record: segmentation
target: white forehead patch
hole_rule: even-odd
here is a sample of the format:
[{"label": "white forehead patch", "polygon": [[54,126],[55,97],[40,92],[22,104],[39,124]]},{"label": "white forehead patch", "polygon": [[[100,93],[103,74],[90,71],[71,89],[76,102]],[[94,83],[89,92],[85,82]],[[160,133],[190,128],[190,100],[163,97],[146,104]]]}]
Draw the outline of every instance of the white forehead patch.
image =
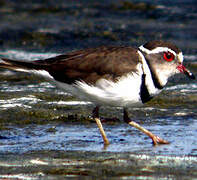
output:
[{"label": "white forehead patch", "polygon": [[179,58],[180,63],[182,63],[184,59],[183,53],[181,51],[178,55],[178,60]]},{"label": "white forehead patch", "polygon": [[172,53],[172,55],[173,53],[175,57],[176,55],[175,51],[174,51],[171,49],[167,47],[157,47],[151,50],[150,50],[146,48],[142,45],[142,46],[139,47],[140,50],[148,54],[154,54],[162,52],[167,52],[168,51]]}]

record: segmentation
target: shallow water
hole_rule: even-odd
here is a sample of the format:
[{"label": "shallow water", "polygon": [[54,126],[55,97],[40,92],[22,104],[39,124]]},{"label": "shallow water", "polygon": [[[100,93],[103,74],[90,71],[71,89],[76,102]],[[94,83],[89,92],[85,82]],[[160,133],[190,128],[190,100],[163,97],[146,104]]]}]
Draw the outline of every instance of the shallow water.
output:
[{"label": "shallow water", "polygon": [[[107,148],[103,147],[102,138],[95,123],[91,118],[91,112],[94,107],[91,103],[81,101],[58,89],[53,85],[40,78],[22,73],[17,73],[0,69],[0,178],[23,179],[38,179],[43,178],[56,179],[64,177],[75,178],[81,176],[85,178],[100,177],[106,178],[129,179],[139,177],[139,179],[178,178],[190,179],[197,176],[196,158],[197,154],[197,87],[196,80],[192,81],[187,79],[183,76],[173,78],[163,92],[143,107],[129,109],[129,113],[132,119],[161,137],[170,141],[170,145],[152,146],[151,140],[137,130],[124,123],[122,119],[122,109],[108,107],[100,109],[102,118],[117,117],[118,121],[104,121],[103,125],[111,144]],[[151,6],[138,4],[133,7],[130,0],[125,3],[118,1],[95,2],[87,1],[77,3],[70,1],[64,2],[59,0],[55,7],[52,0],[46,6],[41,1],[25,3],[21,2],[18,8],[17,1],[10,4],[2,1],[0,9],[1,20],[0,25],[0,55],[8,58],[33,60],[51,57],[67,51],[106,44],[115,45],[133,45],[137,46],[151,39],[164,39],[172,41],[179,45],[185,55],[185,63],[196,76],[197,72],[196,55],[197,40],[196,31],[196,23],[197,18],[196,3],[192,1],[173,1],[169,4],[165,4],[159,1],[155,2],[147,1]]]}]

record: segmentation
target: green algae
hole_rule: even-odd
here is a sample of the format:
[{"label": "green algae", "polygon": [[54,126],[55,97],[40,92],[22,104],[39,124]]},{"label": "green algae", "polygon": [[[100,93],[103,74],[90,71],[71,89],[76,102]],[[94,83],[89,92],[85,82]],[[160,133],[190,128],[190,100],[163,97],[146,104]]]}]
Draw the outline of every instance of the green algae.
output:
[{"label": "green algae", "polygon": [[66,123],[66,122],[70,123],[77,122],[81,122],[85,123],[90,122],[93,120],[88,116],[86,116],[70,113],[61,114],[60,112],[56,111],[51,111],[47,109],[25,109],[21,107],[22,108],[12,108],[5,110],[1,111],[0,118],[0,124],[3,125],[21,125],[36,124],[41,125],[56,122],[62,122]]},{"label": "green algae", "polygon": [[121,10],[133,10],[148,11],[153,10],[157,8],[157,6],[143,2],[138,3],[134,3],[129,1],[123,1],[122,4],[118,9]]},{"label": "green algae", "polygon": [[150,106],[152,106],[162,108],[188,108],[195,109],[195,103],[197,106],[197,96],[196,94],[188,95],[173,95],[163,94],[163,96],[161,96],[154,98],[145,105]]},{"label": "green algae", "polygon": [[44,47],[49,44],[53,43],[55,41],[54,36],[53,36],[49,33],[38,32],[32,31],[34,32],[24,32],[23,35],[20,40],[22,43],[23,44],[25,45],[32,44],[42,47]]},{"label": "green algae", "polygon": [[196,157],[186,156],[181,157],[179,156],[139,155],[132,153],[95,152],[73,151],[37,151],[35,152],[31,152],[20,155],[8,154],[0,158],[1,169],[0,172],[1,175],[7,173],[10,175],[17,174],[25,174],[30,176],[28,177],[51,179],[69,178],[92,179],[161,179],[191,179],[196,178]]}]

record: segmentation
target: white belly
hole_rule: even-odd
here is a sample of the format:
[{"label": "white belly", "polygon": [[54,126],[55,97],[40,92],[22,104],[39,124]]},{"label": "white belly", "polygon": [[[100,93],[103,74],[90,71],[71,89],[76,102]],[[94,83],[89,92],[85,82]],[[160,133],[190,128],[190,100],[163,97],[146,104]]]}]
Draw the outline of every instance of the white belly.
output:
[{"label": "white belly", "polygon": [[[97,105],[103,105],[121,107],[130,107],[134,106],[134,107],[143,105],[142,104],[140,95],[140,91],[142,80],[141,78],[143,73],[141,66],[140,64],[138,67],[137,65],[137,73],[131,73],[124,76],[119,79],[115,82],[114,82],[104,79],[99,80],[95,85],[91,85],[81,81],[76,81],[76,83],[71,85],[54,80],[54,79],[48,72],[44,71],[34,71],[36,70],[30,71],[35,74],[40,75],[44,77],[52,82],[58,87],[65,91],[70,93],[76,97],[80,98],[82,100],[88,101],[92,102]],[[153,84],[150,73],[149,71],[145,73],[148,75],[146,77],[149,82],[147,85],[149,91],[151,95],[157,94],[159,92],[157,88],[153,88]]]},{"label": "white belly", "polygon": [[58,82],[56,82],[56,84],[59,88],[63,89],[77,97],[78,97],[83,100],[90,101],[98,105],[117,106],[121,107],[136,106],[141,105],[140,90],[141,82],[141,78],[142,77],[137,74],[131,74],[121,78],[116,82],[108,81],[109,80],[102,79],[97,82],[95,86],[89,85],[87,83],[79,81],[75,84],[73,85],[69,85],[64,83]]}]

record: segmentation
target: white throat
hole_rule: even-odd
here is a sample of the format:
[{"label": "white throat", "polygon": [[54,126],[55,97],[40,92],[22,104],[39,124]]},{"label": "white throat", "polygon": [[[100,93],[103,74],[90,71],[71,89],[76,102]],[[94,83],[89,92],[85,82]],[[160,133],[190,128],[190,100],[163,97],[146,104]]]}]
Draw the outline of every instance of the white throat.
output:
[{"label": "white throat", "polygon": [[161,91],[159,89],[155,87],[152,77],[151,72],[147,63],[143,54],[139,51],[138,52],[141,58],[142,64],[142,68],[145,75],[146,73],[146,85],[148,90],[151,96],[152,95],[157,94]]}]

